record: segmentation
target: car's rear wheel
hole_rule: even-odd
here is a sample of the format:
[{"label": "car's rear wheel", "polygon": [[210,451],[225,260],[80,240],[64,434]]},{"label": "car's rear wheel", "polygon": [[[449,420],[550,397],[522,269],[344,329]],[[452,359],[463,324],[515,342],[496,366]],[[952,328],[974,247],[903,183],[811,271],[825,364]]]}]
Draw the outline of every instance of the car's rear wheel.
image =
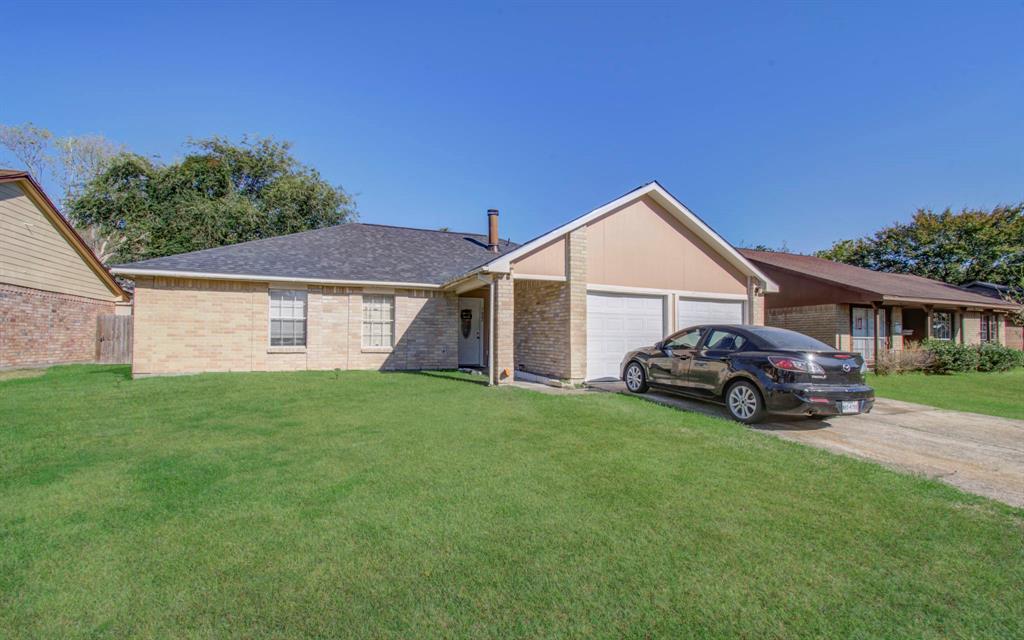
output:
[{"label": "car's rear wheel", "polygon": [[725,399],[730,415],[735,419],[746,424],[751,424],[760,421],[765,415],[764,401],[759,391],[752,383],[742,380],[732,384],[727,390]]},{"label": "car's rear wheel", "polygon": [[645,372],[642,366],[636,362],[631,362],[626,368],[624,375],[624,379],[627,389],[633,393],[644,393],[649,389]]}]

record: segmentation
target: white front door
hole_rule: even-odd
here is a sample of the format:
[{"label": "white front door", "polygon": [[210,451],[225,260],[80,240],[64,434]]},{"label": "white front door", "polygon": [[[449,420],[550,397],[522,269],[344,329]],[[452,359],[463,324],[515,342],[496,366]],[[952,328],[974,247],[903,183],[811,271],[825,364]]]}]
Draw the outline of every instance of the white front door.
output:
[{"label": "white front door", "polygon": [[677,316],[676,329],[680,330],[694,326],[706,324],[744,324],[744,304],[742,300],[724,300],[685,298],[680,298],[677,303]]},{"label": "white front door", "polygon": [[641,347],[653,345],[664,337],[664,297],[590,292],[587,296],[587,379],[618,379],[621,374],[619,368],[622,360],[628,352]]},{"label": "white front door", "polygon": [[482,333],[483,299],[477,298],[459,298],[459,307],[458,330],[459,334],[458,351],[458,362],[460,366],[483,366],[483,338]]}]

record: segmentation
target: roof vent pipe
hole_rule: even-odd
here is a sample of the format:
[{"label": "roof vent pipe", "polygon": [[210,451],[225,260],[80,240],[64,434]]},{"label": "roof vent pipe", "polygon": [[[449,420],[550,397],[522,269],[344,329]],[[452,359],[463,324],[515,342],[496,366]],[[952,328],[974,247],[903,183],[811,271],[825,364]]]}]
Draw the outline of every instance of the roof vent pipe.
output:
[{"label": "roof vent pipe", "polygon": [[498,222],[498,217],[499,213],[497,209],[490,209],[487,211],[488,219],[488,250],[497,253],[499,249]]}]

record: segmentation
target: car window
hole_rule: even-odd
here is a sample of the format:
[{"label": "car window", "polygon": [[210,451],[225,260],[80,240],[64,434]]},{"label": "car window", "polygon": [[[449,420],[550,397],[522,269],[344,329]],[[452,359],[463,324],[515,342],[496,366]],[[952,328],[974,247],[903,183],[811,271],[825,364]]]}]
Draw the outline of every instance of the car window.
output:
[{"label": "car window", "polygon": [[729,331],[721,330],[713,330],[708,338],[706,344],[706,348],[710,350],[731,351],[737,351],[743,349],[747,341],[744,337]]},{"label": "car window", "polygon": [[695,329],[690,331],[677,335],[667,341],[665,347],[669,349],[695,349],[700,340],[701,334],[700,329]]},{"label": "car window", "polygon": [[777,328],[758,326],[752,326],[746,329],[763,341],[763,346],[771,349],[792,350],[828,351],[834,351],[835,348],[804,334],[789,330]]}]

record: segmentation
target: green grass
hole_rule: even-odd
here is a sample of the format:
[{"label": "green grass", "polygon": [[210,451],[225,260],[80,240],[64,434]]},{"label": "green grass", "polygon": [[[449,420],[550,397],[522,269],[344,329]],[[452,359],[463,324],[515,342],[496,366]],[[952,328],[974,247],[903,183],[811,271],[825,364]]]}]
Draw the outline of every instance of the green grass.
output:
[{"label": "green grass", "polygon": [[1006,372],[975,372],[940,375],[917,373],[881,376],[870,375],[868,382],[876,391],[876,396],[934,406],[939,408],[971,412],[1024,420],[1024,367]]},{"label": "green grass", "polygon": [[196,637],[791,637],[880,638],[1021,637],[1024,633],[1024,512],[926,480],[756,433],[736,424],[613,394],[553,396],[517,389],[490,389],[451,374],[332,372],[209,375],[132,381],[123,367],[52,368],[44,377],[0,382],[0,638]]}]

